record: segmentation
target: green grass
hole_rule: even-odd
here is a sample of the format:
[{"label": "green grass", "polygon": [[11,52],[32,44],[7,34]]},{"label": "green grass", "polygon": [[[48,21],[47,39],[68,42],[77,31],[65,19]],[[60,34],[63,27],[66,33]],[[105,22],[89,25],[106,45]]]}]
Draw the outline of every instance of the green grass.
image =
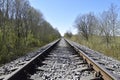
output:
[{"label": "green grass", "polygon": [[75,35],[77,36],[74,36],[70,39],[81,44],[82,45],[84,45],[94,50],[102,53],[106,55],[114,58],[120,60],[120,37],[116,37],[114,41],[110,41],[112,42],[110,43],[107,45],[108,44],[104,41],[103,37],[96,36],[90,37],[88,41],[84,40],[82,37]]}]

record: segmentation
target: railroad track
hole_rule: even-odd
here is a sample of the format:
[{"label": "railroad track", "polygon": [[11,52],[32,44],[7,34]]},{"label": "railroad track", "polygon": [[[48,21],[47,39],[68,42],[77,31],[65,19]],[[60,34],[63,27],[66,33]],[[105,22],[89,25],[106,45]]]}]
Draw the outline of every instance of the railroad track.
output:
[{"label": "railroad track", "polygon": [[62,40],[57,40],[54,42],[46,46],[43,50],[36,52],[37,53],[33,56],[29,58],[22,59],[26,61],[24,61],[19,63],[18,61],[17,65],[20,64],[20,66],[14,67],[10,70],[9,71],[5,69],[3,70],[6,71],[5,75],[1,75],[0,80],[120,80],[120,77],[112,74],[102,65],[98,63],[98,60],[94,58],[89,56],[90,55],[86,53],[85,50],[83,50],[75,43],[65,39],[60,39]]}]

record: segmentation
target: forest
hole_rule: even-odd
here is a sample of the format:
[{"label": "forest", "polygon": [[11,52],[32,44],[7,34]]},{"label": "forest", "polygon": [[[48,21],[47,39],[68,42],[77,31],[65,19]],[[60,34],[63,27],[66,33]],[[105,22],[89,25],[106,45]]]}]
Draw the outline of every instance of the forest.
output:
[{"label": "forest", "polygon": [[55,28],[53,28],[53,27],[50,23],[45,20],[43,14],[38,10],[37,10],[31,6],[28,0],[0,0],[0,64],[3,64],[10,61],[15,59],[26,54],[28,52],[44,45],[56,39],[60,38],[61,35],[60,35],[59,31]]},{"label": "forest", "polygon": [[65,37],[70,39],[81,44],[86,46],[92,49],[102,53],[106,55],[114,58],[120,60],[120,18],[119,9],[120,9],[117,5],[113,4],[111,4],[109,8],[108,6],[108,10],[106,10],[98,14],[93,13],[95,12],[91,12],[84,14],[78,15],[75,20],[74,25],[74,26],[77,30],[79,32],[75,35],[74,35],[69,31],[65,33]]}]

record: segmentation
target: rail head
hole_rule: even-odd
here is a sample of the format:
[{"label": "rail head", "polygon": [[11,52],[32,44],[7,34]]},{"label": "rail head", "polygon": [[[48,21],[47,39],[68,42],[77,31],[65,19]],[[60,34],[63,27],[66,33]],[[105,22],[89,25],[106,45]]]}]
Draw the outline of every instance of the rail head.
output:
[{"label": "rail head", "polygon": [[56,45],[60,40],[59,38],[58,40],[57,40],[53,42],[52,41],[52,45],[48,47],[37,55],[33,57],[30,61],[26,62],[22,67],[20,67],[16,70],[10,74],[9,74],[6,76],[4,76],[6,77],[1,80],[16,80],[14,78],[18,73],[19,75],[19,72],[23,70],[27,67],[40,56],[42,55],[40,54],[43,54],[48,50]]},{"label": "rail head", "polygon": [[77,53],[78,51],[79,55],[83,57],[87,62],[87,63],[92,65],[94,70],[101,73],[103,79],[106,80],[119,80],[118,77],[114,76],[112,76],[114,75],[110,73],[110,72],[105,69],[106,68],[102,66],[96,62],[86,54],[85,53],[83,50],[81,50],[70,42],[69,40],[65,39],[67,43],[73,47],[76,51]]},{"label": "rail head", "polygon": [[115,77],[102,66],[96,62],[83,52],[84,51],[79,50],[81,56],[82,56],[86,59],[88,63],[93,65],[93,69],[96,71],[101,73],[103,79],[106,80],[119,80]]}]

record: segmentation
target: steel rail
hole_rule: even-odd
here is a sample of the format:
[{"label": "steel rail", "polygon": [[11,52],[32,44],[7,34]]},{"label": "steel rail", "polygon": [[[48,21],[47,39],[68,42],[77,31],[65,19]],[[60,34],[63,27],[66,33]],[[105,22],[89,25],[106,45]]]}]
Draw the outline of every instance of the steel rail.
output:
[{"label": "steel rail", "polygon": [[[78,54],[82,57],[83,57],[84,60],[90,65],[91,65],[91,66],[98,74],[99,72],[101,76],[98,77],[98,79],[97,78],[96,76],[94,80],[101,80],[101,79],[106,80],[119,80],[109,72],[102,66],[96,62],[90,57],[85,53],[86,52],[80,49],[71,42],[69,40],[65,39],[65,40]],[[32,66],[36,64],[38,62],[36,61],[48,54],[53,48],[54,46],[55,48],[55,46],[60,40],[61,39],[57,40],[51,45],[44,50],[34,57],[29,61],[25,63],[22,67],[18,68],[17,70],[6,76],[3,80],[17,80],[15,79],[19,80],[18,78],[22,72],[23,74],[27,69],[32,68]]]},{"label": "steel rail", "polygon": [[[92,67],[96,72],[100,73],[102,78],[104,79],[102,80],[118,80],[118,78],[114,76],[109,72],[102,66],[96,62],[86,54],[85,53],[83,50],[81,50],[70,42],[69,40],[65,39],[68,44],[75,49],[78,54],[79,52],[79,55],[83,57],[83,59],[87,61],[88,64],[92,65]],[[96,78],[95,80],[97,80]]]},{"label": "steel rail", "polygon": [[37,59],[40,59],[38,58],[42,55],[47,55],[45,54],[50,53],[48,52],[52,50],[51,49],[61,40],[59,39],[55,41],[54,41],[52,45],[47,48],[34,57],[29,61],[25,63],[22,67],[18,68],[17,70],[6,76],[3,80],[17,80],[15,79],[19,80],[18,79],[20,76],[20,74],[25,72],[27,68],[28,69],[30,68],[28,67],[32,67],[30,66],[35,64],[33,63],[35,63]]}]

